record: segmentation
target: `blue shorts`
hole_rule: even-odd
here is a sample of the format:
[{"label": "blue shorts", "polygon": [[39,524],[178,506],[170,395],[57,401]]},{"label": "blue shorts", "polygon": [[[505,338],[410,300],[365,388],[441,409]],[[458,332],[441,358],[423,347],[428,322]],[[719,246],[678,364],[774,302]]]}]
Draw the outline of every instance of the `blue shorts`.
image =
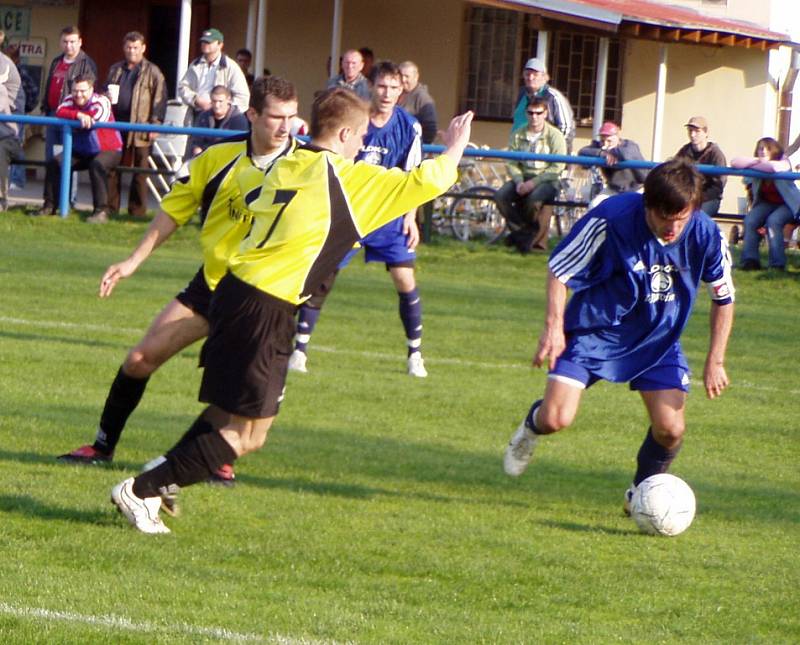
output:
[{"label": "blue shorts", "polygon": [[[384,262],[388,267],[397,266],[406,266],[413,267],[416,257],[415,251],[408,249],[408,236],[402,233],[403,223],[403,217],[396,219],[364,237],[360,242],[360,246],[365,249],[365,262]],[[337,267],[343,269],[360,249],[356,247],[350,251]]]},{"label": "blue shorts", "polygon": [[[678,347],[674,347],[654,365],[632,379],[629,384],[630,390],[641,391],[648,391],[677,389],[688,393],[690,384],[690,371],[684,355]],[[580,365],[565,359],[558,359],[555,368],[549,371],[548,378],[560,381],[583,389],[589,387],[602,378]]]}]

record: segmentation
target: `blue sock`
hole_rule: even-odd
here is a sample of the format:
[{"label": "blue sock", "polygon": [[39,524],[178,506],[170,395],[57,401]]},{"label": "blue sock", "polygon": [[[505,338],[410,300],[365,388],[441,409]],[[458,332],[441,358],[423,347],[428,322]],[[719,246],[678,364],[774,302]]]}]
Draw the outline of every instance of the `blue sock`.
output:
[{"label": "blue sock", "polygon": [[634,477],[633,483],[637,486],[644,480],[653,475],[667,472],[672,462],[677,455],[680,449],[680,445],[673,450],[669,450],[656,442],[652,433],[652,428],[648,428],[648,432],[641,446],[637,456],[637,470]]},{"label": "blue sock", "polygon": [[399,299],[399,312],[402,323],[404,327],[407,340],[408,350],[408,355],[421,350],[422,325],[422,312],[421,301],[417,287],[411,291],[406,293],[398,293]]},{"label": "blue sock", "polygon": [[302,305],[299,310],[295,339],[295,348],[307,354],[307,346],[310,341],[311,334],[321,314],[321,309],[317,308],[313,308],[306,305]]}]

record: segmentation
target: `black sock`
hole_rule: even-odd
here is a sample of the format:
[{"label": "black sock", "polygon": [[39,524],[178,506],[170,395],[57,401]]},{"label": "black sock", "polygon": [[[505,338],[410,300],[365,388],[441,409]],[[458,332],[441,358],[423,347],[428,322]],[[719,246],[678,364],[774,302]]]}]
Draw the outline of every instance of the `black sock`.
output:
[{"label": "black sock", "polygon": [[187,443],[193,439],[203,434],[209,433],[214,431],[213,425],[205,420],[202,413],[178,441],[173,448],[174,449]]},{"label": "black sock", "polygon": [[149,378],[139,379],[126,375],[121,366],[110,388],[101,417],[97,434],[93,447],[97,450],[107,454],[113,453],[119,440],[128,418],[138,405],[146,388]]},{"label": "black sock", "polygon": [[527,427],[535,434],[541,434],[534,422],[534,418],[536,410],[540,407],[543,401],[544,400],[540,399],[534,402],[531,407],[526,417],[525,422]]},{"label": "black sock", "polygon": [[639,450],[637,457],[637,470],[634,477],[633,483],[637,486],[644,480],[653,475],[666,472],[680,450],[680,444],[673,450],[668,449],[656,442],[652,433],[652,428],[648,428],[647,434]]},{"label": "black sock", "polygon": [[217,431],[205,433],[172,448],[166,455],[166,461],[152,470],[142,473],[134,479],[133,492],[140,497],[153,497],[159,495],[161,490],[174,483],[183,488],[206,480],[224,464],[232,464],[238,456],[230,445]]}]

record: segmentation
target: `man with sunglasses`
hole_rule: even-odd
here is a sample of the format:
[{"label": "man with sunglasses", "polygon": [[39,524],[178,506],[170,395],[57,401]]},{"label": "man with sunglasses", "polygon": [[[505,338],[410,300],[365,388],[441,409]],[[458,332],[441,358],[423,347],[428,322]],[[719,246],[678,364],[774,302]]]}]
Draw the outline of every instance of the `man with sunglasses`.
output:
[{"label": "man with sunglasses", "polygon": [[[507,221],[510,232],[506,242],[510,246],[514,246],[523,254],[533,251],[546,251],[549,232],[550,210],[542,206],[556,197],[559,189],[560,174],[565,167],[564,163],[540,160],[510,162],[507,167],[512,178],[495,193],[495,200],[499,209]],[[567,154],[565,138],[559,129],[548,122],[548,104],[546,98],[533,98],[526,109],[527,125],[512,131],[509,144],[510,151],[563,155]]]}]

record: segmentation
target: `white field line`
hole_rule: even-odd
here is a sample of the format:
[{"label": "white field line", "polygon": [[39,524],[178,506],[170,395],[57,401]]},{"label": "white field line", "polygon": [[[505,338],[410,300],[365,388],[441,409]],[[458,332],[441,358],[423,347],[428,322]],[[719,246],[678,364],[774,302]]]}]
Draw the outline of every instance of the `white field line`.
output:
[{"label": "white field line", "polygon": [[169,633],[218,639],[223,641],[264,643],[274,645],[334,645],[332,641],[315,641],[304,639],[297,639],[277,634],[263,635],[235,632],[224,628],[195,626],[185,623],[162,624],[149,622],[136,622],[124,617],[109,615],[94,616],[62,611],[56,611],[38,608],[18,607],[0,601],[0,613],[20,618],[56,622],[68,622],[95,627],[103,627],[115,630],[124,630],[141,633]]},{"label": "white field line", "polygon": [[[106,325],[96,325],[85,323],[71,323],[59,321],[50,321],[22,319],[4,316],[0,316],[0,324],[4,323],[26,327],[58,328],[111,333],[113,332],[133,335],[137,337],[143,335],[145,329],[136,329]],[[521,362],[512,364],[504,363],[491,363],[465,360],[456,358],[438,357],[431,359],[426,358],[426,362],[434,364],[463,366],[461,367],[509,370],[532,369],[528,363]],[[340,349],[315,344],[311,347],[313,351],[381,360],[396,360],[398,355],[349,349]],[[783,392],[794,395],[800,394],[800,389],[786,389],[764,386],[751,382],[737,380],[734,384],[734,388],[739,388],[769,392]],[[694,379],[695,388],[702,387],[702,382]]]}]

